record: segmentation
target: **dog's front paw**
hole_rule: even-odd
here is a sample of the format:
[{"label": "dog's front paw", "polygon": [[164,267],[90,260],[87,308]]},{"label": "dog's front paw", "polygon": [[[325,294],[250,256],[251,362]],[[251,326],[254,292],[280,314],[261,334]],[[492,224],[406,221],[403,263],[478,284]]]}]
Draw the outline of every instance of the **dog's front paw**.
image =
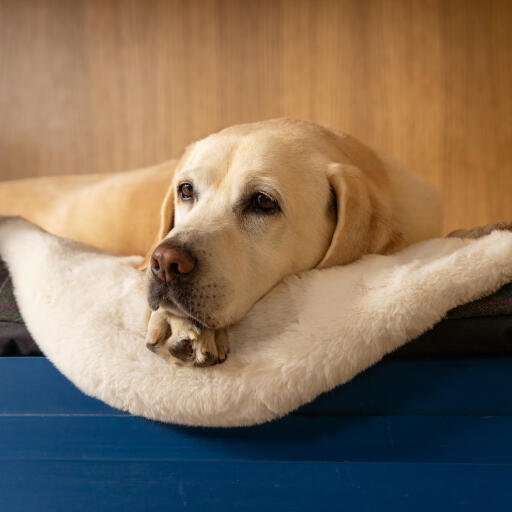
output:
[{"label": "dog's front paw", "polygon": [[207,329],[203,329],[195,339],[191,340],[191,344],[193,353],[193,364],[197,367],[203,367],[210,366],[224,362],[229,351],[227,340],[227,335],[225,330],[214,331]]},{"label": "dog's front paw", "polygon": [[152,312],[149,318],[148,327],[145,340],[147,348],[153,352],[157,353],[171,335],[171,327],[166,314],[159,310]]},{"label": "dog's front paw", "polygon": [[170,355],[181,363],[189,366],[202,367],[211,366],[222,362],[226,359],[228,351],[227,338],[225,331],[215,331],[208,329],[202,329],[188,319],[174,318],[170,321],[172,333],[167,342],[167,347]]},{"label": "dog's front paw", "polygon": [[158,310],[151,314],[146,337],[146,345],[148,349],[166,359],[170,359],[182,365],[201,367],[211,366],[222,362],[226,359],[228,351],[227,335],[225,331],[215,331],[200,328],[190,319],[174,317],[162,311]]}]

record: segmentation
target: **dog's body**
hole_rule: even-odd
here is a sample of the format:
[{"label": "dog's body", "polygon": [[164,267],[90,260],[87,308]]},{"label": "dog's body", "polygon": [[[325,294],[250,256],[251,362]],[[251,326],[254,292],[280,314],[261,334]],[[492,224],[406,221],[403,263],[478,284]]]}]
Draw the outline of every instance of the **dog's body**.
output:
[{"label": "dog's body", "polygon": [[[350,136],[336,134],[311,122],[280,119],[229,128],[191,145],[175,168],[173,162],[136,172],[114,175],[25,180],[0,184],[0,214],[19,214],[57,234],[84,241],[119,254],[146,254],[151,306],[157,312],[150,323],[148,343],[155,352],[170,339],[165,318],[176,315],[190,319],[190,329],[179,326],[199,348],[193,351],[185,342],[181,355],[171,341],[170,352],[174,357],[204,366],[204,346],[211,347],[212,336],[207,329],[221,329],[241,319],[254,303],[287,275],[310,269],[349,263],[367,253],[391,253],[411,243],[440,235],[440,199],[432,187],[394,161],[377,153]],[[205,357],[211,363],[219,361],[227,350],[220,339],[216,357]],[[206,329],[202,345],[200,327]]]},{"label": "dog's body", "polygon": [[155,166],[133,171],[111,174],[98,174],[34,178],[0,182],[0,215],[19,215],[37,224],[52,233],[90,244],[118,255],[145,255],[153,243],[160,223],[160,208],[173,177],[177,160],[171,160]]}]

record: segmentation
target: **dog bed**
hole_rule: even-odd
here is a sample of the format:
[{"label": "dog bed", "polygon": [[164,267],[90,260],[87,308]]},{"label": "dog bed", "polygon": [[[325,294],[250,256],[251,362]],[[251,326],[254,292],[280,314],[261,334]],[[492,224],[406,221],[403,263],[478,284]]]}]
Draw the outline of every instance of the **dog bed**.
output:
[{"label": "dog bed", "polygon": [[422,242],[391,256],[370,255],[350,265],[289,277],[257,304],[244,320],[229,330],[231,354],[223,365],[200,369],[180,367],[167,363],[145,349],[143,340],[146,316],[144,275],[134,268],[141,258],[118,258],[84,245],[50,235],[24,220],[4,218],[0,220],[0,253],[10,270],[19,307],[29,330],[39,346],[56,367],[83,391],[115,407],[158,420],[193,425],[235,426],[261,423],[283,415],[347,380],[398,347],[433,326],[452,308],[492,292],[512,279],[512,233],[495,232],[479,240],[439,239]]},{"label": "dog bed", "polygon": [[[478,355],[499,356],[512,354],[512,283],[509,283],[490,295],[462,305],[448,311],[444,318],[431,329],[389,354],[388,358],[447,356],[474,356]],[[6,267],[0,259],[0,357],[39,356],[44,355],[30,335],[24,324],[14,297],[11,280]]]}]

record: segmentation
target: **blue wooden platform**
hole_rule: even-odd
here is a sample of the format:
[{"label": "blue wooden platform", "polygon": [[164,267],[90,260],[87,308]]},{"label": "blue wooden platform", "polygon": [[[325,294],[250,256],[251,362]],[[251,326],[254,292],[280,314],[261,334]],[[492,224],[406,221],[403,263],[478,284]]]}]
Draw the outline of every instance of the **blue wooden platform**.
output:
[{"label": "blue wooden platform", "polygon": [[235,429],[190,428],[163,424],[127,415],[81,393],[42,358],[1,358],[0,369],[0,511],[88,510],[259,510],[396,510],[509,510],[512,499],[512,358],[389,359],[282,420],[256,427]]}]

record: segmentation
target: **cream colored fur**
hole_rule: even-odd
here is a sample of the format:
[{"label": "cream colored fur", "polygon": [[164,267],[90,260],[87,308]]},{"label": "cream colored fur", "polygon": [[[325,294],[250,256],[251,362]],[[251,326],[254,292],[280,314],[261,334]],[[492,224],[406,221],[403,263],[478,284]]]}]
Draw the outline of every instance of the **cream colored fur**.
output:
[{"label": "cream colored fur", "polygon": [[149,168],[114,174],[98,174],[44,177],[0,182],[0,215],[19,215],[37,224],[52,233],[90,244],[119,255],[145,254],[154,241],[159,226],[161,205],[173,176],[176,161],[172,160]]},{"label": "cream colored fur", "polygon": [[133,268],[141,258],[120,258],[100,253],[95,249],[49,235],[23,220],[0,218],[0,254],[10,269],[19,306],[30,331],[41,348],[54,364],[83,391],[115,407],[158,420],[193,425],[250,425],[280,417],[323,392],[343,383],[396,348],[434,325],[451,308],[492,292],[512,278],[512,233],[496,232],[477,240],[436,239],[418,243],[391,256],[369,255],[354,263],[324,270],[313,270],[286,279],[255,305],[240,323],[229,328],[232,352],[225,363],[208,368],[188,368],[171,365],[145,348],[145,284],[143,275]]}]

